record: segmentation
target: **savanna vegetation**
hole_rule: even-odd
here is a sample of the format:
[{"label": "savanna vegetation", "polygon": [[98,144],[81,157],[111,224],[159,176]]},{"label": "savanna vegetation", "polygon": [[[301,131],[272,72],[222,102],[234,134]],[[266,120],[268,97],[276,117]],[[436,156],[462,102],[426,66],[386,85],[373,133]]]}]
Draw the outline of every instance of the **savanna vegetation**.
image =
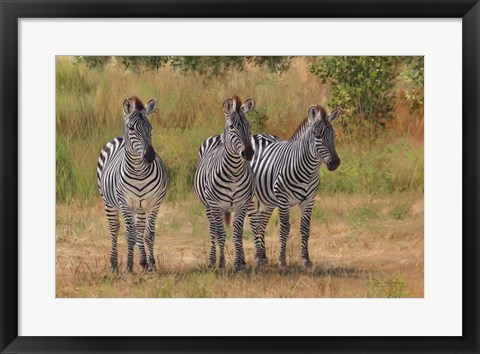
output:
[{"label": "savanna vegetation", "polygon": [[[57,297],[415,297],[423,295],[423,57],[72,57],[57,57],[56,86]],[[344,115],[335,123],[337,151],[343,163],[334,173],[321,169],[321,182],[313,214],[310,246],[313,270],[302,270],[300,259],[299,210],[292,211],[292,229],[289,241],[289,267],[281,269],[275,266],[278,249],[278,217],[275,212],[267,230],[267,247],[271,265],[259,272],[250,268],[237,274],[229,270],[219,273],[205,269],[209,244],[208,226],[202,206],[193,196],[193,177],[198,161],[197,150],[206,137],[223,131],[224,121],[222,106],[224,98],[235,94],[256,99],[256,111],[248,115],[254,133],[268,132],[287,139],[305,116],[309,105],[319,103],[331,109],[341,107]],[[96,183],[96,164],[100,150],[104,143],[123,132],[123,98],[136,95],[145,101],[155,97],[159,104],[157,112],[150,117],[153,127],[153,145],[168,167],[170,183],[167,199],[158,217],[156,249],[159,269],[155,274],[141,273],[137,263],[137,274],[109,275],[108,259],[110,237]],[[253,265],[253,247],[247,221],[245,228],[245,249],[249,265]],[[122,229],[119,241],[120,268],[125,267],[125,244]],[[234,248],[227,242],[227,261],[232,261]]]}]

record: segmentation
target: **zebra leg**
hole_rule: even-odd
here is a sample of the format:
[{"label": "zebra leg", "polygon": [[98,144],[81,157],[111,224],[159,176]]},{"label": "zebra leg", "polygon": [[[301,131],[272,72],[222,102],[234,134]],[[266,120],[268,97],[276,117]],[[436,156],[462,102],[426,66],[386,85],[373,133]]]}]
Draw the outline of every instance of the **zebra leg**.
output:
[{"label": "zebra leg", "polygon": [[245,259],[243,248],[243,233],[244,221],[247,211],[247,207],[243,207],[235,212],[234,220],[233,225],[233,236],[235,252],[235,269],[239,270],[243,269],[246,264]]},{"label": "zebra leg", "polygon": [[140,260],[140,264],[143,269],[147,269],[147,263],[145,247],[144,240],[144,236],[146,217],[145,213],[138,213],[136,216],[136,233],[137,231],[136,242],[139,250]]},{"label": "zebra leg", "polygon": [[210,247],[211,245],[210,252],[208,266],[210,268],[215,268],[216,262],[216,240],[217,228],[215,218],[210,208],[206,206],[206,212],[209,223],[210,239]]},{"label": "zebra leg", "polygon": [[109,205],[105,204],[105,211],[107,216],[111,238],[110,266],[112,272],[118,272],[118,258],[117,241],[120,225],[118,213],[118,209]]},{"label": "zebra leg", "polygon": [[124,207],[122,211],[126,228],[127,244],[127,272],[133,272],[133,258],[134,248],[136,241],[136,232],[135,219],[132,211]]},{"label": "zebra leg", "polygon": [[250,227],[253,237],[255,252],[254,257],[257,268],[261,266],[260,262],[262,251],[262,244],[265,245],[263,241],[259,235],[259,213],[253,209],[252,204],[250,204],[248,212]]},{"label": "zebra leg", "polygon": [[147,223],[145,236],[148,248],[148,260],[147,267],[148,271],[155,272],[157,269],[155,263],[154,249],[155,233],[155,228],[156,220],[158,212],[158,207],[149,213]]},{"label": "zebra leg", "polygon": [[219,261],[218,268],[221,269],[225,268],[225,249],[226,235],[224,223],[224,214],[223,210],[219,209],[212,209],[212,211],[216,226],[216,237],[219,248]]},{"label": "zebra leg", "polygon": [[265,237],[265,233],[266,227],[271,216],[273,212],[274,208],[270,207],[266,209],[261,211],[259,215],[259,230],[260,246],[259,259],[262,265],[264,265],[268,264],[268,259],[266,255]]},{"label": "zebra leg", "polygon": [[301,222],[300,231],[302,240],[301,241],[301,256],[305,268],[309,268],[313,265],[309,258],[308,245],[309,238],[310,232],[311,216],[312,210],[314,204],[314,200],[310,200],[306,202],[301,204],[300,203],[301,215]]},{"label": "zebra leg", "polygon": [[281,267],[286,266],[286,245],[290,230],[290,222],[289,218],[290,210],[288,203],[284,203],[279,207],[280,229],[280,247],[279,262]]},{"label": "zebra leg", "polygon": [[265,230],[274,208],[269,207],[265,210],[255,212],[251,209],[249,209],[249,215],[251,230],[252,230],[255,248],[255,255],[256,267],[260,267],[264,265],[268,264],[268,260],[266,256],[265,237]]}]

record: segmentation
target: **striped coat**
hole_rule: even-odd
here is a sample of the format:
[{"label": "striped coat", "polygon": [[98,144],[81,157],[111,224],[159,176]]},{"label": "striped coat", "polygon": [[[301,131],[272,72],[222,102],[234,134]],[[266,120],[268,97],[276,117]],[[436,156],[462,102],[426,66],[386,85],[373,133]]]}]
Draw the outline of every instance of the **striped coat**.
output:
[{"label": "striped coat", "polygon": [[335,148],[335,135],[331,122],[340,114],[339,110],[335,110],[329,116],[321,106],[312,106],[308,111],[308,124],[301,134],[294,133],[295,138],[286,141],[266,139],[261,136],[254,136],[254,148],[256,153],[251,163],[255,178],[256,191],[254,200],[249,209],[249,217],[255,244],[255,258],[258,266],[267,263],[264,238],[266,225],[274,209],[279,208],[280,224],[280,246],[279,261],[282,266],[286,265],[286,244],[290,229],[289,213],[292,206],[299,205],[301,210],[301,234],[302,238],[301,257],[306,267],[311,266],[308,251],[308,242],[310,230],[310,219],[316,191],[320,182],[319,169],[321,164],[325,163],[330,171],[334,170],[341,164]]},{"label": "striped coat", "polygon": [[[127,247],[127,271],[133,271],[133,254],[135,243],[139,247],[140,263],[143,268],[152,271],[156,269],[154,251],[155,228],[156,218],[161,204],[166,194],[168,181],[166,166],[154,150],[152,144],[152,126],[146,117],[155,111],[157,104],[156,100],[149,101],[146,107],[136,96],[124,101],[124,134],[110,141],[102,148],[97,165],[98,188],[103,199],[111,236],[111,244],[110,263],[112,271],[118,271],[118,263],[117,240],[119,229],[119,211],[123,216],[126,225]],[[148,260],[145,248],[145,242],[148,248]]]},{"label": "striped coat", "polygon": [[243,106],[238,96],[224,100],[224,110],[226,121],[223,141],[200,153],[200,161],[194,178],[194,190],[200,202],[204,205],[209,223],[211,246],[209,260],[209,266],[214,267],[216,263],[216,244],[219,248],[219,268],[223,268],[225,264],[225,241],[226,237],[224,225],[224,217],[228,224],[230,214],[234,212],[233,233],[235,252],[235,269],[241,269],[245,264],[245,259],[243,251],[243,224],[246,213],[254,192],[254,181],[250,164],[254,151],[251,145],[250,125],[246,117],[246,113],[254,109],[254,100],[250,97]]}]

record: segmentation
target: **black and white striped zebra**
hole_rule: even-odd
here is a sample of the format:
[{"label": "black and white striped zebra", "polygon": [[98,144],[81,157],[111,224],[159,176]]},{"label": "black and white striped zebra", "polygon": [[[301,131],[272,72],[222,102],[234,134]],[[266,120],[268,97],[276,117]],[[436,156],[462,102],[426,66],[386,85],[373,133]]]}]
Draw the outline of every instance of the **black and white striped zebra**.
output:
[{"label": "black and white striped zebra", "polygon": [[194,189],[197,196],[205,207],[210,229],[211,246],[209,260],[209,266],[214,267],[216,263],[216,246],[218,242],[219,252],[219,268],[225,268],[225,242],[226,236],[224,222],[229,223],[230,213],[234,212],[233,234],[235,253],[235,268],[240,269],[244,267],[245,261],[243,250],[243,227],[246,214],[254,192],[254,181],[250,163],[254,154],[251,142],[250,125],[245,115],[254,109],[255,102],[253,98],[249,98],[243,105],[238,97],[225,99],[223,106],[226,118],[225,128],[222,141],[214,146],[207,149],[200,156],[200,162],[195,174]]},{"label": "black and white striped zebra", "polygon": [[[310,220],[316,191],[320,181],[319,170],[321,163],[325,163],[330,171],[334,171],[341,163],[335,148],[335,133],[331,122],[339,116],[340,110],[335,110],[329,116],[322,106],[311,106],[308,111],[308,117],[294,135],[294,139],[286,141],[273,141],[257,136],[253,136],[254,146],[256,153],[251,163],[255,178],[256,185],[255,198],[248,211],[255,245],[255,258],[257,266],[267,263],[267,259],[265,251],[265,228],[272,213],[275,208],[279,208],[280,226],[280,247],[279,262],[281,266],[286,266],[286,244],[290,229],[289,213],[291,207],[298,204],[301,211],[301,257],[306,268],[311,266],[308,250],[308,243],[310,231]],[[302,129],[303,133],[297,134]]]},{"label": "black and white striped zebra", "polygon": [[[152,145],[152,126],[146,117],[155,111],[157,106],[157,100],[151,99],[145,107],[138,97],[132,97],[124,100],[123,106],[124,114],[124,134],[107,143],[101,151],[97,166],[98,187],[104,202],[111,235],[111,244],[110,263],[112,271],[118,271],[117,239],[120,227],[119,218],[120,210],[125,221],[128,253],[127,258],[127,271],[133,271],[133,259],[134,245],[138,245],[140,257],[140,264],[145,270],[156,271],[154,252],[155,225],[158,212],[167,190],[167,170],[165,164],[155,152]],[[146,253],[144,240],[148,248],[148,260]]]}]

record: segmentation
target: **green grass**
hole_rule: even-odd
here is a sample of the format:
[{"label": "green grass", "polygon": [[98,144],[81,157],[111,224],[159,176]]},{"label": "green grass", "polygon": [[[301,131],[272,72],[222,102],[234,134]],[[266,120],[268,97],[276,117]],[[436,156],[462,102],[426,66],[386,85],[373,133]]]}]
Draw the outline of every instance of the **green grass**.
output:
[{"label": "green grass", "polygon": [[410,208],[410,204],[404,203],[397,205],[390,211],[390,216],[395,219],[398,220],[403,220],[407,214]]},{"label": "green grass", "polygon": [[383,298],[399,298],[408,296],[408,291],[405,290],[406,285],[406,281],[401,277],[392,275],[388,277],[380,277],[376,276],[370,277],[370,286],[366,297]]},{"label": "green grass", "polygon": [[331,192],[377,194],[403,192],[412,189],[423,189],[423,147],[412,143],[409,137],[396,136],[390,132],[385,132],[382,137],[377,138],[374,145],[370,147],[364,145],[361,141],[357,142],[344,143],[341,139],[337,139],[337,151],[342,161],[341,165],[333,174],[322,167],[321,176],[322,180],[320,188]]}]

